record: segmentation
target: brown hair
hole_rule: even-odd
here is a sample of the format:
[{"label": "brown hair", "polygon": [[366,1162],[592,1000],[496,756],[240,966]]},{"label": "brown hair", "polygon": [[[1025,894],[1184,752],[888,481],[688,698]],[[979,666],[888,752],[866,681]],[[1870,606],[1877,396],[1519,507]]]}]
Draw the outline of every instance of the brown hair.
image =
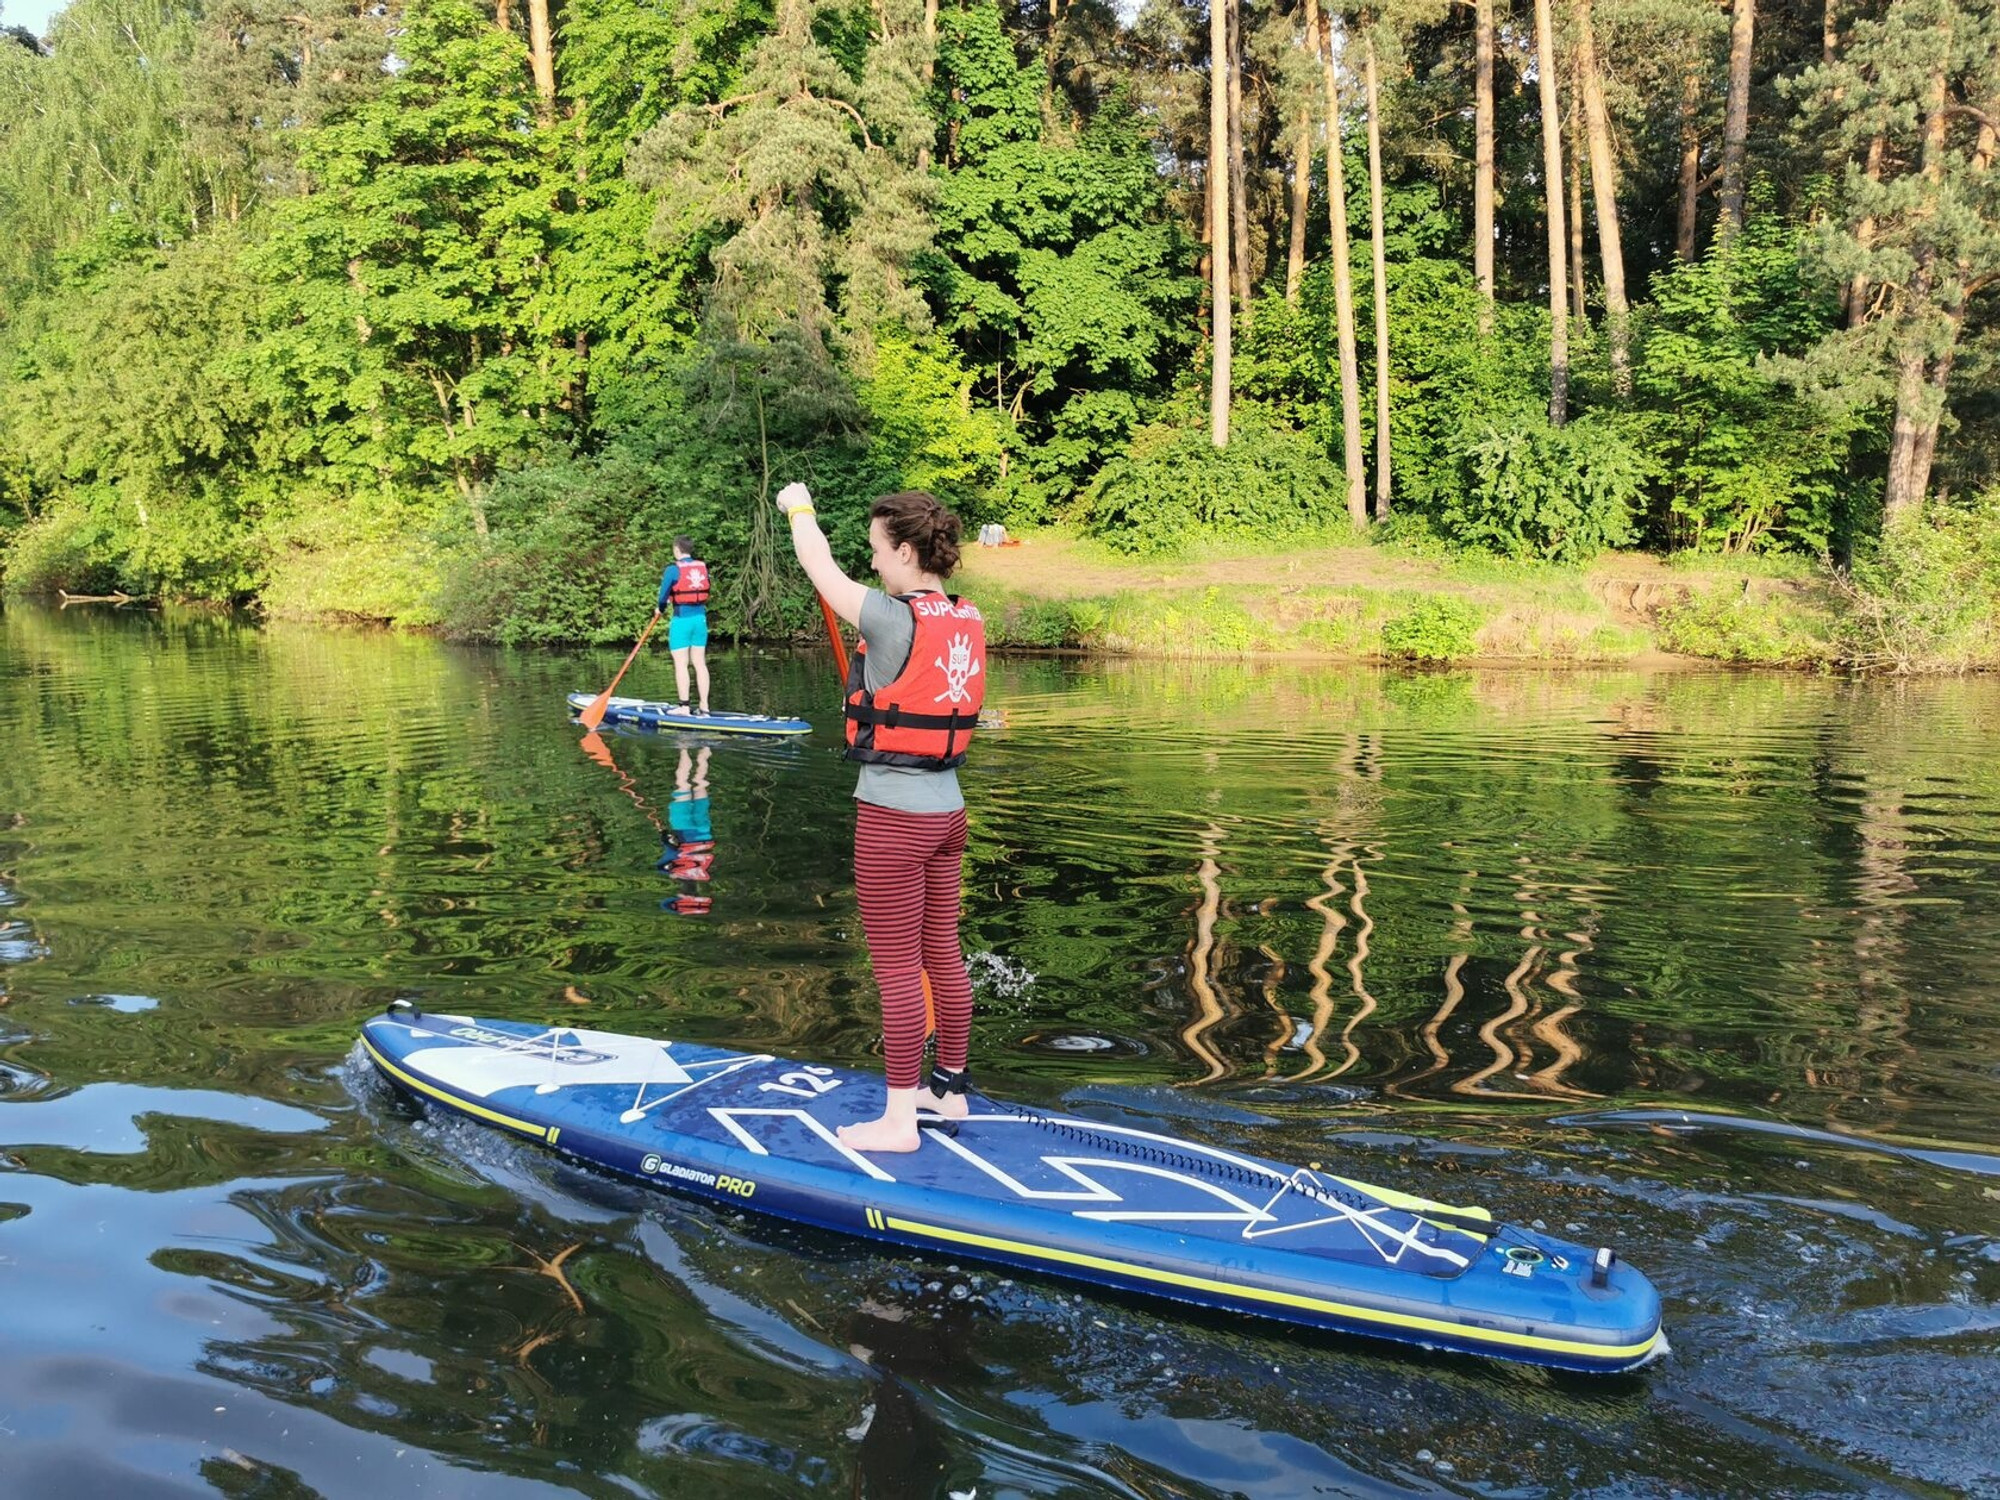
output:
[{"label": "brown hair", "polygon": [[887,539],[892,547],[909,542],[923,571],[945,579],[957,568],[960,559],[959,540],[961,528],[958,518],[927,491],[906,491],[878,497],[871,506],[870,518],[883,520]]}]

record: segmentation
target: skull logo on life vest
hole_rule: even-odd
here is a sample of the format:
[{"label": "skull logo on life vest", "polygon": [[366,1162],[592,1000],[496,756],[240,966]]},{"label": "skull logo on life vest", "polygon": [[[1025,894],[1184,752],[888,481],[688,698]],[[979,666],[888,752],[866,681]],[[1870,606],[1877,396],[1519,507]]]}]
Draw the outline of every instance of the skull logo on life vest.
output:
[{"label": "skull logo on life vest", "polygon": [[946,659],[937,659],[933,662],[946,675],[946,690],[932,701],[957,703],[969,701],[971,696],[966,685],[980,670],[980,663],[971,659],[970,636],[959,635],[951,638]]}]

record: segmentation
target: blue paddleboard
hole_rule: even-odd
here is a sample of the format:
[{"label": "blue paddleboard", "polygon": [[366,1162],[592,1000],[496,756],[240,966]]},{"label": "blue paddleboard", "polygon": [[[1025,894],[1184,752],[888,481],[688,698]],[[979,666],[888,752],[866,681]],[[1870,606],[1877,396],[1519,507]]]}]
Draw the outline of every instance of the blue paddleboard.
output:
[{"label": "blue paddleboard", "polygon": [[[790,736],[810,733],[811,723],[801,719],[726,712],[678,713],[676,704],[615,696],[609,700],[604,716],[607,723],[621,723],[649,729],[769,736]],[[598,695],[587,693],[570,693],[566,699],[572,710],[580,711],[588,707]]]},{"label": "blue paddleboard", "polygon": [[1483,1209],[1450,1207],[1343,1178],[1155,1133],[971,1096],[971,1114],[953,1133],[927,1128],[915,1153],[863,1155],[840,1144],[835,1129],[880,1112],[881,1078],[838,1068],[601,1031],[419,1013],[402,1002],[363,1025],[363,1049],[388,1080],[421,1099],[653,1186],[897,1247],[965,1257],[1317,1328],[1589,1372],[1629,1371],[1664,1352],[1659,1296],[1645,1277],[1611,1254],[1492,1220]]}]

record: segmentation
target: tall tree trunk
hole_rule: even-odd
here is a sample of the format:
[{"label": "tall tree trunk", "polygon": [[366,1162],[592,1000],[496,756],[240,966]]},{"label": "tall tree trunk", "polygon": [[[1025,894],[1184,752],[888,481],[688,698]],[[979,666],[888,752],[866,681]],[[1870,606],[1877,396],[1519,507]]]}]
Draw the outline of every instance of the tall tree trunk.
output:
[{"label": "tall tree trunk", "polygon": [[1251,303],[1252,289],[1249,240],[1249,222],[1243,136],[1241,0],[1226,0],[1229,46],[1228,90],[1229,108],[1229,181],[1231,193],[1232,263],[1237,301],[1247,320]]},{"label": "tall tree trunk", "polygon": [[1822,23],[1822,65],[1829,68],[1835,63],[1838,40],[1837,0],[1824,0]]},{"label": "tall tree trunk", "polygon": [[1570,93],[1570,109],[1565,121],[1571,146],[1566,159],[1568,178],[1568,255],[1572,318],[1581,327],[1588,329],[1587,287],[1584,248],[1586,229],[1583,201],[1582,155],[1574,146],[1580,120],[1580,102],[1572,70]]},{"label": "tall tree trunk", "polygon": [[1495,291],[1494,268],[1495,172],[1493,66],[1494,40],[1493,0],[1475,0],[1475,150],[1473,259],[1476,285],[1481,295],[1480,324],[1482,332],[1490,332]]},{"label": "tall tree trunk", "polygon": [[537,94],[540,99],[545,120],[552,113],[556,94],[549,0],[528,0],[530,35],[531,67]]},{"label": "tall tree trunk", "polygon": [[1620,398],[1630,395],[1629,312],[1622,255],[1622,239],[1617,214],[1615,165],[1602,81],[1594,41],[1591,0],[1576,0],[1576,18],[1579,32],[1577,66],[1581,92],[1603,282],[1603,296],[1608,328],[1612,385]]},{"label": "tall tree trunk", "polygon": [[1316,0],[1306,0],[1308,44],[1316,49],[1323,72],[1327,118],[1327,174],[1343,429],[1343,465],[1346,477],[1346,500],[1350,521],[1357,530],[1368,524],[1366,476],[1361,437],[1358,365],[1344,187],[1344,166],[1339,114],[1339,95],[1330,16],[1323,26]]},{"label": "tall tree trunk", "polygon": [[512,24],[512,7],[511,0],[496,0],[496,27],[503,32],[511,32]]},{"label": "tall tree trunk", "polygon": [[1211,336],[1212,340],[1211,441],[1217,449],[1225,448],[1228,444],[1231,391],[1230,224],[1228,174],[1229,150],[1229,54],[1226,0],[1210,0],[1210,43],[1211,55],[1209,152],[1206,173],[1209,208]]},{"label": "tall tree trunk", "polygon": [[[1924,341],[1913,329],[1907,333],[1897,360],[1897,384],[1885,489],[1883,522],[1886,528],[1919,509],[1928,483],[1930,443],[1934,443],[1936,417],[1925,419],[1924,411],[1930,392]],[[1927,272],[1918,272],[1919,283],[1927,283]],[[1925,442],[1927,428],[1932,435],[1929,443]]]},{"label": "tall tree trunk", "polygon": [[1312,117],[1310,105],[1301,106],[1298,123],[1297,146],[1290,195],[1290,236],[1287,260],[1286,299],[1289,304],[1297,305],[1304,265],[1313,153]]},{"label": "tall tree trunk", "polygon": [[[1866,319],[1869,298],[1870,282],[1866,275],[1857,273],[1846,290],[1847,327],[1857,329]],[[1878,131],[1871,139],[1865,165],[1865,175],[1870,183],[1879,182],[1886,149],[1886,135]],[[1874,217],[1870,215],[1862,218],[1856,226],[1856,239],[1863,249],[1871,248],[1876,226]]]},{"label": "tall tree trunk", "polygon": [[1948,384],[1964,319],[1964,304],[1960,302],[1945,307],[1946,330],[1942,350],[1936,355],[1930,376],[1925,408],[1928,419],[1919,425],[1910,458],[1911,477],[1919,500],[1927,492],[1938,438],[1948,397]]},{"label": "tall tree trunk", "polygon": [[1702,88],[1700,74],[1692,69],[1684,75],[1680,117],[1680,137],[1681,145],[1676,241],[1676,255],[1683,264],[1691,264],[1694,258],[1698,221],[1698,203],[1701,190],[1700,173],[1700,142],[1698,126],[1698,111]]},{"label": "tall tree trunk", "polygon": [[[1962,289],[1940,309],[1945,324],[1941,335],[1920,323],[1937,283],[1934,248],[1921,248],[1906,299],[1910,312],[1900,335],[1897,389],[1884,500],[1884,527],[1918,511],[1927,491],[1938,426],[1942,418],[1946,386],[1964,316],[1964,294]],[[1925,211],[1935,214],[1942,183],[1948,109],[1951,103],[1944,66],[1933,66],[1926,115],[1921,175],[1926,187]]]},{"label": "tall tree trunk", "polygon": [[1720,192],[1721,214],[1717,236],[1727,242],[1742,230],[1744,220],[1746,144],[1748,131],[1750,77],[1754,34],[1755,0],[1732,0],[1732,24],[1721,165],[1722,173]]},{"label": "tall tree trunk", "polygon": [[1567,310],[1565,298],[1566,227],[1562,197],[1563,167],[1550,0],[1535,0],[1535,36],[1539,97],[1542,120],[1543,168],[1548,233],[1549,299],[1552,323],[1550,353],[1551,389],[1548,410],[1551,423],[1560,427],[1566,422],[1569,373]]},{"label": "tall tree trunk", "polygon": [[[934,81],[939,0],[924,0],[923,34],[926,43],[921,73],[927,94]],[[934,131],[926,137],[918,152],[917,167],[919,172],[927,172],[933,163],[933,144],[935,136]]]},{"label": "tall tree trunk", "polygon": [[1376,462],[1374,486],[1376,520],[1386,520],[1391,513],[1390,368],[1390,335],[1387,296],[1378,74],[1372,35],[1364,36],[1364,74],[1369,156],[1372,263],[1374,297]]}]

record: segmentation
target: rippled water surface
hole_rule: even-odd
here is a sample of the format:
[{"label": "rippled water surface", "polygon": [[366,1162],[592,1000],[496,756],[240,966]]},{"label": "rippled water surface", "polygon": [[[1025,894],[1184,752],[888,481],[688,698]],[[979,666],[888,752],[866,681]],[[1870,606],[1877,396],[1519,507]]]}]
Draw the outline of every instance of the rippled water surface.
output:
[{"label": "rippled water surface", "polygon": [[[1674,1354],[1638,1376],[1597,1381],[1302,1334],[792,1231],[602,1178],[471,1126],[428,1120],[378,1085],[353,1048],[360,1020],[399,995],[442,1009],[635,1030],[867,1066],[878,1036],[847,866],[852,811],[824,657],[718,651],[717,705],[814,717],[811,740],[780,745],[608,736],[609,765],[580,750],[561,697],[607,680],[619,655],[502,654],[368,633],[14,609],[0,629],[0,1494],[29,1496],[1073,1496],[1994,1494],[2000,1479],[2000,683],[1886,684],[1688,672],[1390,674],[1362,668],[996,662],[990,700],[1005,716],[965,775],[973,819],[966,931],[981,999],[974,1056],[984,1087],[1035,1103],[1138,1113],[1204,1141],[1303,1160],[1617,1247],[1662,1288]],[[705,789],[716,840],[712,866],[658,869],[662,835]],[[654,658],[631,686],[660,695],[672,673]]]}]

